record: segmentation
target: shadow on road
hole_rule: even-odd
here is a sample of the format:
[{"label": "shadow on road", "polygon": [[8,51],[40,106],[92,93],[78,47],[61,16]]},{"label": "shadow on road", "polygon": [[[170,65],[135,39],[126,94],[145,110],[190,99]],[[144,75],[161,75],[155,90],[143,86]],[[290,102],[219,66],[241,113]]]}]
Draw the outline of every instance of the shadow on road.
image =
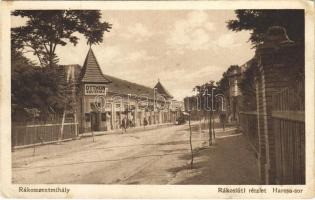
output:
[{"label": "shadow on road", "polygon": [[[246,139],[242,134],[238,136],[217,139],[217,144],[213,147],[203,149],[194,153],[194,165],[192,170],[189,164],[179,167],[168,169],[169,172],[177,174],[177,179],[171,184],[212,184],[219,185],[217,184],[228,185],[259,184],[258,169],[257,161]],[[186,154],[179,156],[179,159],[187,160],[187,164],[190,160],[190,154]]]}]

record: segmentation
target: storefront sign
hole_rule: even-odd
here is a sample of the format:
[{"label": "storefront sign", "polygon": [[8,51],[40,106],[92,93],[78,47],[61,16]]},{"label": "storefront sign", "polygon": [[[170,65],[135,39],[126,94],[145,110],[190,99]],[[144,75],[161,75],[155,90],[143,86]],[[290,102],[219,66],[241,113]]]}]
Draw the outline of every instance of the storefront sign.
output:
[{"label": "storefront sign", "polygon": [[85,92],[85,95],[104,95],[105,97],[107,89],[105,85],[103,84],[85,84],[84,88]]}]

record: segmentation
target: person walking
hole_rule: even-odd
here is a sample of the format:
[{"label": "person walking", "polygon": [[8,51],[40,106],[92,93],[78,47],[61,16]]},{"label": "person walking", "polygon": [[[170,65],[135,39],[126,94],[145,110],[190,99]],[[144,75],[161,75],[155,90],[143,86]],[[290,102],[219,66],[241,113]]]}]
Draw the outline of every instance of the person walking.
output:
[{"label": "person walking", "polygon": [[223,130],[224,132],[225,130],[226,116],[226,112],[225,111],[221,111],[220,116],[220,120]]},{"label": "person walking", "polygon": [[123,128],[122,133],[125,132],[126,132],[127,124],[127,120],[125,116],[122,120],[122,130]]},{"label": "person walking", "polygon": [[144,128],[145,130],[145,128],[148,124],[148,122],[145,116],[143,120]]}]

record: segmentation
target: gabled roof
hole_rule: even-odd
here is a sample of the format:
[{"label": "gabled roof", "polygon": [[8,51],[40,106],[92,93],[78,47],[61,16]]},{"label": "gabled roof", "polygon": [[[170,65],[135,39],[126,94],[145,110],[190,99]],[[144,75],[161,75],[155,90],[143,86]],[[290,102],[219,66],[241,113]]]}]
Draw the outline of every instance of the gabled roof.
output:
[{"label": "gabled roof", "polygon": [[159,80],[157,84],[156,84],[154,88],[156,88],[158,93],[162,95],[167,98],[173,98],[173,97],[165,88],[160,82]]},{"label": "gabled roof", "polygon": [[[108,93],[124,94],[122,95],[143,96],[147,97],[150,99],[154,99],[154,92],[153,88],[145,86],[114,77],[109,75],[103,74],[95,56],[91,48],[90,48],[81,71],[81,82],[96,83],[107,83],[106,87],[108,88]],[[161,95],[167,98],[173,98],[159,81],[155,87],[153,87],[157,89],[157,96]]]},{"label": "gabled roof", "polygon": [[81,80],[82,82],[99,83],[108,83],[110,82],[103,74],[92,49],[93,48],[90,48],[87,55],[82,69]]},{"label": "gabled roof", "polygon": [[106,87],[108,88],[108,92],[110,93],[114,93],[126,95],[138,96],[144,96],[150,98],[148,99],[153,99],[154,97],[154,92],[153,88],[152,88],[135,83],[131,82],[121,79],[108,75],[104,74],[105,78],[111,81],[111,83],[107,84]]}]

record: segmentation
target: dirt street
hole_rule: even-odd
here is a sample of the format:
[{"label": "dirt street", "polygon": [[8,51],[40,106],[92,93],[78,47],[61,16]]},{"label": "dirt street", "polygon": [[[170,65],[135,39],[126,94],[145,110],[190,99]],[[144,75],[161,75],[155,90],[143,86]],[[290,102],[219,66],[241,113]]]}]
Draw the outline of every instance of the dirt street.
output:
[{"label": "dirt street", "polygon": [[13,152],[12,164],[13,168],[13,183],[46,183],[103,184],[258,184],[258,170],[254,154],[249,145],[245,137],[239,133],[235,134],[232,129],[225,132],[217,130],[217,135],[216,144],[211,147],[207,145],[208,136],[206,130],[200,135],[195,123],[193,135],[193,142],[195,158],[195,162],[193,170],[189,168],[190,158],[189,133],[188,125],[182,125],[130,133],[105,135],[95,137],[95,143],[91,137],[62,143],[58,145],[54,144],[36,147],[36,155],[33,157],[33,148],[21,149]]}]

